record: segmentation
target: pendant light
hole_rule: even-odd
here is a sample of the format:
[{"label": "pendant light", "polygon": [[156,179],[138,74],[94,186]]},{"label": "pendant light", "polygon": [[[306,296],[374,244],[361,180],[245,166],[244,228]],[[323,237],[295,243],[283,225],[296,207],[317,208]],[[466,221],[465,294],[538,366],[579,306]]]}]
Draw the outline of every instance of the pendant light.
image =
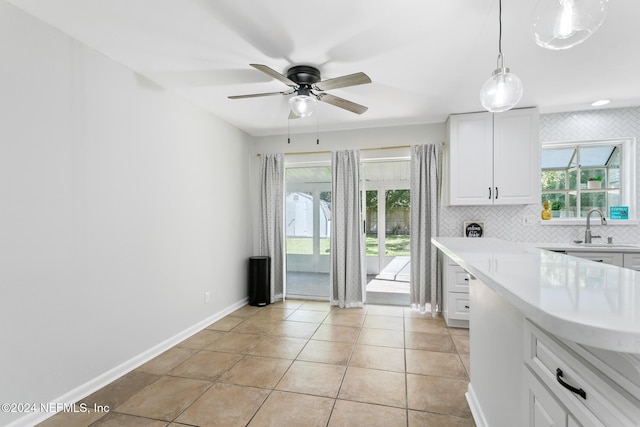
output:
[{"label": "pendant light", "polygon": [[314,111],[317,101],[315,97],[310,92],[310,88],[306,86],[301,86],[297,91],[297,96],[290,98],[289,102],[291,110],[296,116],[301,117],[306,117],[311,115]]},{"label": "pendant light", "polygon": [[553,50],[567,49],[581,43],[591,36],[603,23],[606,13],[609,0],[540,0],[535,8],[532,21],[532,29],[535,42],[542,47]]},{"label": "pendant light", "polygon": [[511,73],[509,68],[504,67],[504,61],[501,44],[502,34],[502,0],[499,0],[499,33],[497,65],[497,69],[493,71],[492,75],[484,84],[480,92],[480,99],[484,108],[491,112],[501,112],[506,111],[514,107],[520,100],[523,94],[523,88],[521,80],[515,74]]}]

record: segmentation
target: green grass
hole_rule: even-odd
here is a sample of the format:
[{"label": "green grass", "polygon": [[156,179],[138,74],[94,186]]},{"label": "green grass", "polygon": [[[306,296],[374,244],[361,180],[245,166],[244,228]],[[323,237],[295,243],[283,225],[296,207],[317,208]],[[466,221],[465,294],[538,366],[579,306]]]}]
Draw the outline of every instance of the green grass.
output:
[{"label": "green grass", "polygon": [[[313,255],[313,239],[310,237],[306,238],[302,237],[287,237],[286,242],[286,254],[294,254]],[[320,238],[320,254],[330,254],[330,242],[329,238]]]},{"label": "green grass", "polygon": [[[386,237],[386,256],[409,256],[410,252],[410,245],[409,235],[390,235]],[[286,240],[286,254],[292,254],[313,255],[313,238],[300,238],[288,237]],[[377,235],[366,235],[366,253],[369,257],[378,255],[377,239]],[[322,238],[320,241],[320,254],[330,254],[330,242],[329,238]]]},{"label": "green grass", "polygon": [[[410,256],[410,240],[409,235],[387,235],[385,241],[386,250],[385,255],[388,256]],[[369,256],[374,256],[379,254],[378,249],[378,239],[377,235],[366,235],[366,254]]]}]

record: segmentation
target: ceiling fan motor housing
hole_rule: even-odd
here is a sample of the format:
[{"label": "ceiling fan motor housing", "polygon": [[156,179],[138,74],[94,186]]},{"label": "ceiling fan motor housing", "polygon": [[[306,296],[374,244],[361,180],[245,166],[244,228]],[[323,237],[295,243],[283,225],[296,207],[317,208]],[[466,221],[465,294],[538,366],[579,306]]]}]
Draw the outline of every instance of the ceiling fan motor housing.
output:
[{"label": "ceiling fan motor housing", "polygon": [[300,85],[305,85],[309,86],[315,84],[321,80],[321,76],[320,72],[317,68],[309,66],[300,65],[292,67],[287,71],[287,78],[295,82]]}]

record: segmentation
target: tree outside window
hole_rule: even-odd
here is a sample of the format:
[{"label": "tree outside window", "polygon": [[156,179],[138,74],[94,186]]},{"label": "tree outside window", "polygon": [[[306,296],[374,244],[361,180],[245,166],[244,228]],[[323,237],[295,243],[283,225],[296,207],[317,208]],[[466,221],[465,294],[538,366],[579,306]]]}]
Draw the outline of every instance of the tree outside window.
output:
[{"label": "tree outside window", "polygon": [[632,158],[630,141],[623,140],[619,141],[597,141],[566,143],[546,143],[542,145],[541,158],[541,203],[549,201],[554,218],[584,218],[590,209],[600,209],[607,217],[611,206],[627,205],[632,202],[628,189],[633,184],[622,182],[624,177],[633,169],[633,164],[623,164],[623,152],[627,146],[627,158]]}]

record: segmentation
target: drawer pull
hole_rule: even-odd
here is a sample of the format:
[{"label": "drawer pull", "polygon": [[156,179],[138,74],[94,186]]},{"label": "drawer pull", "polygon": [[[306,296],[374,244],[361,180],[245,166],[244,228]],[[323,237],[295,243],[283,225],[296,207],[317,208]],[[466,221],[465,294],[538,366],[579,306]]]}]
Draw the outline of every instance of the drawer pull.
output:
[{"label": "drawer pull", "polygon": [[470,305],[468,305],[463,306],[467,309],[471,308],[468,306]]},{"label": "drawer pull", "polygon": [[579,389],[570,385],[564,381],[562,379],[563,373],[561,369],[557,368],[556,372],[556,376],[557,380],[561,385],[569,390],[574,393],[579,395],[580,396],[584,399],[586,399],[586,393],[583,389]]},{"label": "drawer pull", "polygon": [[470,280],[469,277],[465,277],[464,280],[465,281],[469,282],[468,281]]}]

